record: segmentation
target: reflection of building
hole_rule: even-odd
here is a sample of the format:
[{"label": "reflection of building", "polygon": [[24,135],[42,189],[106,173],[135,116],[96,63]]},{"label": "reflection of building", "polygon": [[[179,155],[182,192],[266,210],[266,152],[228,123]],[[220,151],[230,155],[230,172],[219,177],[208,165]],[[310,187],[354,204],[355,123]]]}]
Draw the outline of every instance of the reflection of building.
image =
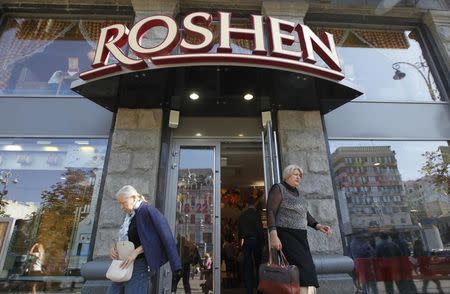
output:
[{"label": "reflection of building", "polygon": [[208,243],[207,240],[212,233],[213,228],[212,221],[212,211],[213,179],[213,174],[211,169],[180,169],[179,172],[177,206],[177,216],[176,233],[185,236],[191,241],[201,244]]},{"label": "reflection of building", "polygon": [[336,182],[338,186],[339,204],[344,216],[347,216],[348,220],[347,225],[344,220],[344,231],[348,234],[356,230],[363,230],[373,227],[387,227],[399,229],[404,228],[412,224],[401,183],[401,178],[395,157],[395,152],[390,149],[390,146],[367,146],[365,147],[339,147],[332,155],[332,164]]},{"label": "reflection of building", "polygon": [[440,193],[434,189],[434,185],[430,177],[423,177],[413,181],[413,180],[404,182],[404,186],[407,199],[411,210],[413,210],[417,215],[418,220],[428,217],[438,217],[448,215],[450,214],[450,199],[446,196]]}]

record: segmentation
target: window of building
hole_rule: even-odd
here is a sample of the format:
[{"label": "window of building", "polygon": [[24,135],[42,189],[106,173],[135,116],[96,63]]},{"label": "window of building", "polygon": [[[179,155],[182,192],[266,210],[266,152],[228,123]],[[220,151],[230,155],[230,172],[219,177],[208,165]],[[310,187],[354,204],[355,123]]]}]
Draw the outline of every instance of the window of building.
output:
[{"label": "window of building", "polygon": [[1,250],[7,252],[6,257],[0,265],[6,283],[2,285],[9,290],[26,291],[36,286],[41,287],[45,284],[48,291],[61,291],[72,285],[81,286],[80,267],[87,261],[103,169],[107,144],[107,139],[56,139],[52,138],[38,139],[20,139],[0,138],[0,176],[2,184],[0,190],[2,196],[0,208],[2,219],[10,224],[11,228],[1,244]]},{"label": "window of building", "polygon": [[69,89],[71,84],[78,77],[80,72],[90,69],[95,53],[96,44],[99,37],[101,28],[122,21],[104,20],[79,20],[63,18],[33,18],[9,17],[4,20],[0,34],[0,95],[43,96],[74,96],[79,95]]},{"label": "window of building", "polygon": [[445,100],[437,88],[435,80],[430,70],[429,64],[424,55],[419,33],[416,29],[381,30],[375,29],[326,27],[318,25],[311,25],[316,33],[328,32],[333,34],[337,48],[337,52],[344,72],[349,81],[360,86],[364,94],[355,100],[396,101],[423,101],[436,102]]}]

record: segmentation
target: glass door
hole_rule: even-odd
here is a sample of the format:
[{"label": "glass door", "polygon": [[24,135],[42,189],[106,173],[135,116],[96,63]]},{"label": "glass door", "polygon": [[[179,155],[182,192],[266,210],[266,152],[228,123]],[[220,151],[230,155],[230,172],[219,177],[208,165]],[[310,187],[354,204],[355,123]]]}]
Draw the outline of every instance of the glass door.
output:
[{"label": "glass door", "polygon": [[[204,142],[184,140],[176,140],[172,146],[169,176],[169,185],[166,198],[166,213],[177,241],[177,248],[182,262],[183,272],[183,279],[178,283],[176,293],[218,293],[220,274],[220,235],[216,232],[220,232],[220,208],[218,199],[220,199],[220,144],[209,141]],[[164,283],[164,289],[170,289],[168,277]],[[168,267],[165,276],[169,277]]]}]

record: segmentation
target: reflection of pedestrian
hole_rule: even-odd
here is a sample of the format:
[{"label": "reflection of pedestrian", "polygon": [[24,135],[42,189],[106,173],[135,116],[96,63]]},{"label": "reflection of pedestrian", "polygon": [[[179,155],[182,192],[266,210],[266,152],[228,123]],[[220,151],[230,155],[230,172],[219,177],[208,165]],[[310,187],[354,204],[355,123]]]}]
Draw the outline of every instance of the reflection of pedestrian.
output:
[{"label": "reflection of pedestrian", "polygon": [[377,294],[378,292],[375,275],[374,268],[373,259],[375,255],[375,251],[363,236],[357,235],[351,242],[350,247],[351,255],[354,260],[356,274],[356,278],[361,289],[363,294]]},{"label": "reflection of pedestrian", "polygon": [[376,256],[382,258],[380,263],[378,265],[378,272],[381,273],[385,286],[385,289],[388,294],[393,294],[394,290],[393,281],[395,280],[398,289],[400,293],[406,293],[400,280],[400,267],[399,258],[402,254],[400,249],[398,245],[393,242],[389,240],[389,236],[385,233],[381,233],[380,236],[381,240],[376,249]]},{"label": "reflection of pedestrian", "polygon": [[200,257],[197,246],[192,242],[188,240],[183,235],[182,237],[178,236],[177,246],[180,253],[182,265],[183,274],[182,278],[184,290],[186,294],[190,294],[191,290],[189,278],[190,278],[191,266],[200,263]]},{"label": "reflection of pedestrian", "polygon": [[205,253],[205,259],[203,265],[203,269],[205,277],[205,282],[201,284],[202,290],[202,292],[206,294],[213,290],[212,272],[212,268],[213,264],[212,259],[209,253]]},{"label": "reflection of pedestrian", "polygon": [[431,279],[436,285],[440,294],[443,294],[444,292],[438,279],[433,279],[429,267],[430,257],[428,252],[424,248],[423,244],[421,240],[415,240],[413,247],[413,257],[417,258],[419,268],[423,281],[422,289],[422,293],[427,293],[428,285]]},{"label": "reflection of pedestrian", "polygon": [[244,253],[244,281],[246,288],[247,294],[252,294],[254,289],[258,282],[258,269],[261,262],[261,245],[263,230],[260,216],[255,207],[255,200],[253,197],[249,197],[247,202],[248,208],[241,213],[239,220],[239,237],[240,238]]},{"label": "reflection of pedestrian", "polygon": [[399,233],[396,232],[392,234],[392,241],[399,247],[401,254],[399,258],[401,279],[399,282],[400,286],[403,290],[404,293],[417,293],[417,289],[412,278],[412,267],[409,261],[409,259],[411,252],[408,245],[406,241],[400,237]]}]

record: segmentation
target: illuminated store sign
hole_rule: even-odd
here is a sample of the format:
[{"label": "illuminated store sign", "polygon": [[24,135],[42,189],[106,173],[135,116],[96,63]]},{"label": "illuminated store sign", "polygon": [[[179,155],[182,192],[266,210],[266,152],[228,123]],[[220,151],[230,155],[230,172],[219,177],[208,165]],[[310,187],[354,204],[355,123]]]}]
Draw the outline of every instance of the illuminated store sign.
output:
[{"label": "illuminated store sign", "polygon": [[[208,28],[212,21],[212,14],[204,12],[196,12],[188,15],[183,19],[184,35],[180,35],[180,30],[175,20],[170,17],[161,15],[147,17],[138,22],[129,30],[124,24],[116,24],[102,28],[92,66],[94,69],[81,73],[80,78],[84,80],[89,80],[120,72],[125,68],[129,71],[185,66],[208,65],[230,65],[263,67],[291,71],[316,76],[337,81],[342,80],[344,76],[341,69],[332,33],[324,33],[320,38],[306,25],[270,17],[255,15],[250,16],[250,28],[232,27],[230,19],[232,14],[225,12],[218,12],[219,36],[217,47],[217,52],[209,52],[214,46],[214,41],[213,31]],[[145,33],[156,27],[164,27],[167,31],[165,39],[154,47],[145,47],[142,43],[142,39]],[[253,41],[253,47],[250,54],[234,53],[231,44],[231,39],[244,39]],[[198,44],[192,44],[186,39],[186,34],[195,34],[202,41]],[[316,65],[315,53],[324,61],[328,68]],[[127,56],[122,49],[127,44],[136,57]],[[297,34],[300,50],[286,48],[294,43]],[[109,55],[114,56],[118,63],[108,64]],[[179,45],[180,54],[171,55],[172,50]]]}]

